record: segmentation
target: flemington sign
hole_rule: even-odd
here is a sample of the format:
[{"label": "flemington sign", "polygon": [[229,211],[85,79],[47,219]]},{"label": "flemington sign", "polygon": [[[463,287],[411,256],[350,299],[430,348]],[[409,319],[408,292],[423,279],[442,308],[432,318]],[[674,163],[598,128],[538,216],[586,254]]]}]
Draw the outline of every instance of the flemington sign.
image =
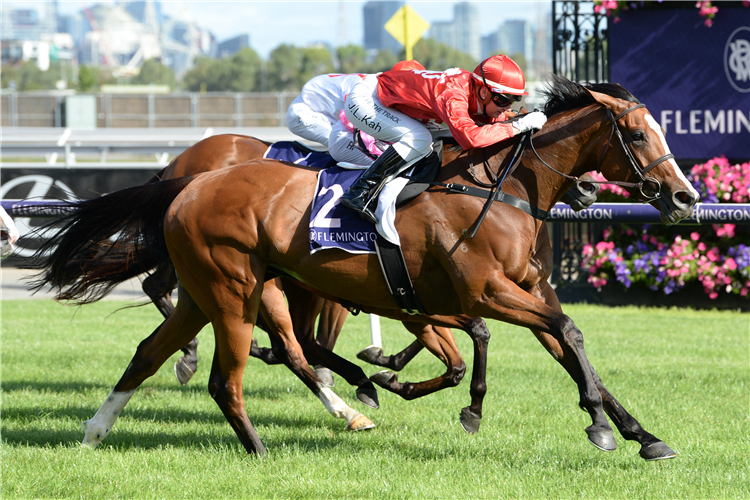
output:
[{"label": "flemington sign", "polygon": [[750,8],[722,6],[711,28],[704,26],[694,9],[667,8],[655,10],[637,9],[620,12],[620,22],[609,24],[610,56],[610,81],[622,85],[645,103],[666,132],[670,148],[678,159],[705,159],[723,155],[731,159],[750,159]]},{"label": "flemington sign", "polygon": [[[559,203],[551,210],[547,221],[552,222],[590,222],[613,223],[661,223],[659,211],[650,205],[644,204],[618,203],[595,203],[588,208],[577,212],[573,211],[569,206]],[[681,225],[698,224],[750,224],[750,204],[708,204],[698,203],[694,208],[693,216],[680,222]]]}]

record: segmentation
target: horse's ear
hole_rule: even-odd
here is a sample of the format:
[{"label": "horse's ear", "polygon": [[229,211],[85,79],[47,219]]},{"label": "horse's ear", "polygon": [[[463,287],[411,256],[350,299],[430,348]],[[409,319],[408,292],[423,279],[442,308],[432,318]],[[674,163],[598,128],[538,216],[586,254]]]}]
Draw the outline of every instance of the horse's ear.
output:
[{"label": "horse's ear", "polygon": [[618,114],[628,108],[628,103],[622,100],[603,93],[598,92],[588,89],[586,89],[595,101],[605,106],[609,109],[615,114]]}]

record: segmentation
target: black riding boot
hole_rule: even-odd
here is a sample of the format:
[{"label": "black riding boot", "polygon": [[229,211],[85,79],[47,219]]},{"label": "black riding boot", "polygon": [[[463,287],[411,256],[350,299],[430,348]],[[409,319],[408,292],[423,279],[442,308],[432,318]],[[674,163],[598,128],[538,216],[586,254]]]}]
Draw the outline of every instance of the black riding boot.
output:
[{"label": "black riding boot", "polygon": [[354,183],[343,195],[340,199],[341,204],[357,212],[361,218],[377,224],[377,219],[374,214],[374,210],[369,209],[369,205],[377,196],[382,188],[383,179],[396,172],[406,163],[393,147],[389,146],[380,156]]}]

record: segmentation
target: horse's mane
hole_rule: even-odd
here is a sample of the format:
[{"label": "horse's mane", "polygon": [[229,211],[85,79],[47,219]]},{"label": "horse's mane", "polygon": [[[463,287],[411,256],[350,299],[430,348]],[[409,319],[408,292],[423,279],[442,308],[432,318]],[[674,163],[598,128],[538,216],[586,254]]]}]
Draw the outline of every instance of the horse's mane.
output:
[{"label": "horse's mane", "polygon": [[579,84],[559,75],[552,75],[552,81],[547,84],[541,92],[547,99],[544,108],[544,113],[548,117],[561,112],[579,108],[595,102],[593,98],[586,89],[590,90],[635,103],[640,103],[640,101],[628,91],[618,84],[606,83],[595,83]]}]

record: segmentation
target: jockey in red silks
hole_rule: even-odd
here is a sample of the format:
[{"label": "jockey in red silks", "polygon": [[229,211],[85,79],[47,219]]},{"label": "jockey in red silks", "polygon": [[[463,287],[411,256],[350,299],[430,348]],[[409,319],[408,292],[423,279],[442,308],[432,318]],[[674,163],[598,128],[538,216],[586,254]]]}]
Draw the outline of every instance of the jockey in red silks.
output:
[{"label": "jockey in red silks", "polygon": [[340,199],[340,203],[358,212],[362,218],[377,223],[373,210],[369,206],[384,177],[402,172],[420,159],[431,153],[433,140],[441,136],[452,135],[464,150],[488,146],[527,131],[541,129],[547,118],[542,112],[533,112],[512,123],[504,123],[511,105],[529,93],[525,91],[525,78],[519,66],[506,55],[491,56],[479,64],[473,73],[457,68],[439,72],[422,70],[392,71],[366,77],[351,90],[344,104],[345,115],[355,127],[379,140],[392,143]]},{"label": "jockey in red silks", "polygon": [[[343,121],[340,116],[345,98],[354,86],[369,75],[365,74],[325,74],[314,77],[304,85],[300,94],[289,106],[286,116],[286,123],[290,131],[308,140],[317,142],[327,147],[332,157],[338,161],[367,166],[371,165],[375,158],[382,152],[374,144],[372,137],[362,135],[369,154],[365,153],[359,146],[354,128],[348,120]],[[415,61],[400,61],[391,70],[424,69],[422,65]]]}]

